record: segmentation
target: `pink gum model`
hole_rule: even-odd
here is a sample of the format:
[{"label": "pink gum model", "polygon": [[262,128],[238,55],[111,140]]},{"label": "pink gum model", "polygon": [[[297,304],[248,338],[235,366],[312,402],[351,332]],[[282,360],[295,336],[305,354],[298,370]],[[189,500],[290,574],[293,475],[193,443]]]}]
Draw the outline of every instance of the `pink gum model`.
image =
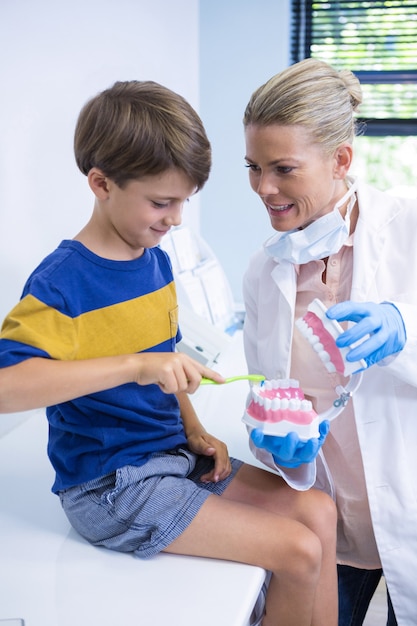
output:
[{"label": "pink gum model", "polygon": [[336,372],[345,376],[351,376],[355,371],[366,368],[366,362],[361,360],[357,362],[348,362],[345,357],[352,347],[338,348],[335,342],[338,336],[344,332],[343,329],[337,321],[329,319],[326,315],[327,309],[319,299],[314,299],[308,307],[307,312],[303,318],[297,320],[295,323],[302,334],[308,341],[318,355],[328,371],[332,374]]},{"label": "pink gum model", "polygon": [[269,380],[252,387],[251,400],[243,419],[245,423],[253,427],[262,429],[264,433],[277,436],[284,436],[291,432],[296,432],[303,441],[320,435],[318,428],[320,420],[310,401],[306,400],[297,380],[278,380]]}]

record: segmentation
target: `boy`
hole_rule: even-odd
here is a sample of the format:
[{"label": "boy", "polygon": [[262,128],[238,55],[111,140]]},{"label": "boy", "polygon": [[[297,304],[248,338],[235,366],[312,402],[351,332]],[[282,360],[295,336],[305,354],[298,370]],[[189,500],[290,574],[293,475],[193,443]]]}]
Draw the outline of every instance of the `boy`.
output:
[{"label": "boy", "polygon": [[169,258],[158,246],[165,232],[180,222],[183,203],[206,183],[211,165],[210,146],[199,116],[182,97],[154,82],[121,81],[90,100],[81,111],[76,128],[74,145],[77,164],[87,178],[95,199],[92,217],[78,235],[61,243],[29,277],[21,300],[5,320],[0,337],[0,412],[14,412],[46,406],[50,428],[48,454],[57,475],[53,487],[73,527],[91,543],[149,558],[160,551],[235,560],[260,566],[272,571],[263,626],[277,623],[336,625],[335,514],[332,500],[315,490],[303,494],[291,490],[279,477],[229,458],[226,446],[205,431],[186,394],[195,391],[203,375],[221,383],[222,376],[174,350],[180,338],[175,290]]}]

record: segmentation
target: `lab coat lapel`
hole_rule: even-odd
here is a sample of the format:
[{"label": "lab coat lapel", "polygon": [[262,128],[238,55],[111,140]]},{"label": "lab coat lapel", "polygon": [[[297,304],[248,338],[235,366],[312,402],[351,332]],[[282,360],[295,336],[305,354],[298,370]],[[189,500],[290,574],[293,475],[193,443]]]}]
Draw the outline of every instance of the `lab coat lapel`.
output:
[{"label": "lab coat lapel", "polygon": [[296,271],[294,266],[292,263],[285,261],[279,261],[273,270],[271,275],[279,290],[284,297],[291,311],[294,312],[296,293]]},{"label": "lab coat lapel", "polygon": [[293,323],[295,312],[296,288],[296,271],[294,265],[286,261],[281,261],[274,268],[271,275],[278,288],[278,296],[277,311],[280,321],[280,331],[277,340],[274,344],[274,353],[271,357],[275,365],[274,371],[279,374],[274,375],[275,378],[288,378],[290,375],[290,369],[291,361],[290,354],[294,328]]},{"label": "lab coat lapel", "polygon": [[[360,211],[354,235],[354,246],[351,300],[356,301],[362,301],[371,300],[374,293],[375,277],[383,255],[383,250],[386,243],[386,237],[387,227],[396,214],[390,210],[387,214],[386,209],[388,205],[385,195],[379,192],[375,197],[375,190],[363,184],[358,184],[358,196]],[[372,210],[377,204],[378,210]]]},{"label": "lab coat lapel", "polygon": [[374,284],[374,278],[377,272],[384,246],[384,238],[383,233],[379,232],[358,220],[357,227],[354,236],[354,244],[353,267],[351,298],[354,301],[364,301],[371,298]]}]

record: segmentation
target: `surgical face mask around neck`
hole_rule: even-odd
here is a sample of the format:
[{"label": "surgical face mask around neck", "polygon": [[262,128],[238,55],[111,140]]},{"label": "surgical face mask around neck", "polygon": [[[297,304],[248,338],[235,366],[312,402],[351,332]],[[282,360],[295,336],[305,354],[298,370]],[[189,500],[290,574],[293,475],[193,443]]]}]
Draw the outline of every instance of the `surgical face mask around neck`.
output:
[{"label": "surgical face mask around neck", "polygon": [[[338,252],[349,237],[350,225],[350,215],[356,200],[356,182],[353,182],[346,193],[336,204],[333,211],[319,218],[303,229],[280,233],[270,238],[264,245],[265,251],[268,255],[281,261],[285,260],[298,265],[325,258]],[[345,219],[341,215],[339,208],[343,206],[350,197]]]}]

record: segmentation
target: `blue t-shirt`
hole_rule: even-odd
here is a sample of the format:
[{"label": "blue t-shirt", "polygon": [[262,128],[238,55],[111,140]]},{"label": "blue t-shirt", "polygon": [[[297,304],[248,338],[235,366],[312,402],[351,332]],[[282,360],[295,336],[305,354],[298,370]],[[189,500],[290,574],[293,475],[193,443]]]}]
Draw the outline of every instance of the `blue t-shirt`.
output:
[{"label": "blue t-shirt", "polygon": [[[159,248],[146,249],[141,258],[130,261],[114,261],[98,257],[77,241],[65,241],[40,264],[27,281],[20,302],[6,317],[0,335],[0,367],[10,366],[32,357],[42,357],[59,360],[78,360],[148,351],[173,352],[181,336],[178,326],[178,309],[171,265],[168,256]],[[132,383],[123,385],[46,408],[49,424],[48,454],[57,475],[52,490],[56,492],[109,473],[125,465],[143,465],[153,452],[172,449],[184,444],[186,440],[176,395],[163,393],[157,385],[140,386]]]}]

